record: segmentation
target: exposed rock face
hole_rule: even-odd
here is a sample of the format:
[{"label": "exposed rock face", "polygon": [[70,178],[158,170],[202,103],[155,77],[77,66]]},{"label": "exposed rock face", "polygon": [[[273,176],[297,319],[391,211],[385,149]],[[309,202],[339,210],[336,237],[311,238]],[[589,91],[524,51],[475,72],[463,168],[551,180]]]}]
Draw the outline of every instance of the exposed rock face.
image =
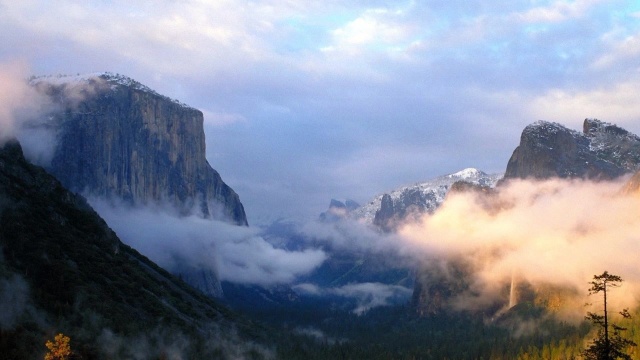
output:
[{"label": "exposed rock face", "polygon": [[384,231],[394,231],[398,225],[405,221],[415,220],[426,213],[433,213],[443,202],[451,186],[458,181],[465,181],[472,184],[491,187],[495,185],[498,180],[502,178],[502,174],[496,174],[490,175],[476,169],[468,168],[453,174],[443,176],[421,183],[400,188],[391,192],[378,196],[368,203],[352,212],[353,217],[362,219],[375,225]]},{"label": "exposed rock face", "polygon": [[457,181],[451,185],[450,189],[448,194],[473,192],[475,193],[486,194],[491,193],[496,190],[492,187],[485,185],[478,184],[466,181]]},{"label": "exposed rock face", "polygon": [[[51,83],[47,78],[33,80],[34,85],[48,94],[62,106],[62,110],[53,114],[59,127],[59,139],[49,170],[67,187],[73,191],[104,197],[117,197],[133,204],[169,203],[185,215],[195,209],[205,217],[222,219],[241,225],[247,225],[246,215],[238,196],[209,164],[205,157],[205,143],[202,112],[162,96],[127,77],[108,74],[79,80],[63,78]],[[69,97],[69,88],[78,87],[79,81],[85,88],[73,97]]]},{"label": "exposed rock face", "polygon": [[352,200],[348,199],[343,202],[335,199],[331,199],[329,207],[327,211],[320,214],[320,221],[336,221],[343,218],[349,216],[349,214],[360,206],[358,203]]},{"label": "exposed rock face", "polygon": [[520,145],[516,148],[508,163],[504,179],[515,178],[529,178],[544,179],[553,177],[568,178],[610,179],[638,170],[640,163],[640,138],[617,126],[594,119],[585,119],[582,133],[568,129],[560,124],[540,121],[526,127],[522,133]]},{"label": "exposed rock face", "polygon": [[[205,156],[205,142],[202,112],[166,97],[127,77],[110,73],[76,77],[49,77],[32,79],[31,84],[49,97],[56,106],[47,125],[57,130],[57,145],[47,170],[57,177],[65,187],[75,192],[107,199],[116,199],[134,205],[169,205],[181,215],[197,214],[205,218],[221,220],[240,225],[248,224],[243,206],[238,196],[209,164]],[[206,294],[217,297],[222,296],[221,285],[214,270],[199,270],[187,263],[179,263],[172,271]]]},{"label": "exposed rock face", "polygon": [[461,261],[442,261],[432,260],[422,264],[420,271],[417,273],[412,298],[412,304],[419,316],[425,316],[437,314],[451,309],[450,300],[468,289],[469,287],[470,274],[472,270],[468,265]]}]

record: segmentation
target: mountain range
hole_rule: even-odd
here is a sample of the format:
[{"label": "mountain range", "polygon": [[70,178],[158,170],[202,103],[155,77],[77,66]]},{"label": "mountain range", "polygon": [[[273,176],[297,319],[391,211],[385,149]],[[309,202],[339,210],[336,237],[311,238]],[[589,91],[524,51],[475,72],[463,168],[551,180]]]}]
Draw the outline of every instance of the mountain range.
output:
[{"label": "mountain range", "polygon": [[[12,140],[0,147],[0,300],[6,311],[0,318],[0,349],[14,358],[29,353],[29,343],[41,343],[55,331],[63,331],[76,340],[78,352],[87,358],[130,358],[135,344],[121,345],[132,336],[144,340],[155,357],[165,357],[174,350],[188,358],[269,358],[274,354],[261,345],[266,341],[263,327],[231,312],[215,298],[225,297],[226,305],[248,311],[261,309],[263,319],[278,316],[285,329],[298,331],[294,319],[307,317],[321,324],[349,327],[341,317],[354,312],[364,316],[375,306],[404,304],[412,298],[409,324],[416,316],[441,317],[449,301],[469,287],[470,266],[462,262],[434,262],[427,259],[417,265],[392,252],[378,249],[365,241],[393,240],[400,225],[414,223],[427,214],[432,215],[454,193],[479,190],[485,197],[511,181],[558,178],[604,180],[629,176],[640,169],[640,138],[615,125],[587,118],[580,133],[554,122],[538,121],[525,128],[503,174],[487,174],[473,168],[379,194],[362,206],[350,200],[333,200],[311,229],[274,223],[261,234],[274,248],[299,251],[320,248],[327,258],[320,266],[286,284],[264,286],[220,281],[214,269],[183,261],[168,272],[120,240],[83,196],[104,200],[116,206],[171,208],[177,217],[196,216],[215,225],[218,220],[246,229],[248,222],[240,198],[206,161],[202,112],[161,95],[124,75],[102,73],[83,76],[32,78],[29,83],[51,103],[40,119],[26,124],[31,130],[49,132],[55,140],[50,156],[38,159],[41,167],[28,163],[19,144]],[[536,290],[521,283],[520,301],[529,305],[560,290]],[[640,185],[637,174],[624,186],[626,194],[636,194]],[[368,235],[356,240],[355,232],[365,229]],[[490,304],[487,315],[505,304]],[[174,241],[188,242],[188,236]],[[40,358],[43,351],[30,354]]]}]

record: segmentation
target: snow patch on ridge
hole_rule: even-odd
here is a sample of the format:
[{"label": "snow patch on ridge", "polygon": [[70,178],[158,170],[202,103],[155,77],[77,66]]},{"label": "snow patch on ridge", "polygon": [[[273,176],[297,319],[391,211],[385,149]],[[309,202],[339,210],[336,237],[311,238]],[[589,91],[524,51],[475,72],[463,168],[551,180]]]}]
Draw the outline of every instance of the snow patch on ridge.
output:
[{"label": "snow patch on ridge", "polygon": [[123,86],[148,93],[162,98],[167,99],[173,103],[186,108],[198,110],[178,100],[162,95],[145,85],[127,76],[121,74],[109,72],[97,72],[93,73],[70,75],[59,74],[55,75],[34,76],[29,79],[30,85],[36,85],[42,83],[47,83],[53,86],[78,86],[87,85],[96,82],[104,81],[110,85],[111,90],[116,90],[118,86]]},{"label": "snow patch on ridge", "polygon": [[[442,204],[452,184],[458,181],[466,181],[478,185],[494,187],[504,174],[487,174],[475,168],[467,168],[458,172],[442,176],[423,182],[401,187],[386,193],[390,195],[395,204],[406,194],[417,191],[421,192],[427,198],[431,199],[430,203],[424,205],[426,208],[434,210]],[[381,207],[382,198],[385,193],[378,195],[364,205],[352,212],[351,217],[372,225],[376,213]]]}]

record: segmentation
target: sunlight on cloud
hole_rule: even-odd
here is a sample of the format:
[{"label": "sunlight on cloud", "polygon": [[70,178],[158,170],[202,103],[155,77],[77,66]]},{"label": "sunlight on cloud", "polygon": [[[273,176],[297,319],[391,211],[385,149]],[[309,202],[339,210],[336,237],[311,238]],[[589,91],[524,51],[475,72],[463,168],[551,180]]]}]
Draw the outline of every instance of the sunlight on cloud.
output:
[{"label": "sunlight on cloud", "polygon": [[19,110],[20,106],[28,104],[29,98],[28,94],[30,90],[23,77],[26,72],[27,68],[22,64],[16,62],[7,64],[0,64],[0,145],[10,137],[15,136],[16,132],[16,116],[15,112]]},{"label": "sunlight on cloud", "polygon": [[322,48],[322,51],[327,52],[337,51],[352,55],[356,55],[365,50],[393,51],[399,48],[406,48],[415,42],[410,39],[412,28],[406,23],[402,21],[403,12],[401,10],[391,11],[384,9],[368,9],[361,16],[349,22],[343,26],[332,31],[334,41],[332,45]]},{"label": "sunlight on cloud", "polygon": [[497,193],[488,197],[467,193],[451,194],[439,210],[433,216],[425,216],[420,224],[407,224],[400,233],[429,259],[461,259],[471,267],[474,279],[471,290],[477,293],[463,300],[471,308],[472,303],[496,296],[515,274],[522,280],[532,284],[535,288],[548,285],[572,289],[581,297],[586,295],[586,285],[593,275],[606,270],[621,276],[627,281],[625,294],[619,293],[619,300],[628,306],[638,299],[640,287],[640,272],[637,267],[637,254],[640,250],[640,197],[620,194],[622,182],[594,183],[585,181],[550,180],[538,182],[513,181],[498,189]]},{"label": "sunlight on cloud", "polygon": [[[49,99],[36,91],[33,87],[28,85],[27,76],[29,69],[25,63],[14,61],[15,62],[0,63],[0,145],[9,138],[16,137],[21,140],[26,156],[29,158],[32,153],[33,147],[24,146],[28,144],[22,140],[21,135],[26,131],[30,130],[30,125],[39,118],[41,114],[51,107]],[[46,141],[40,136],[35,136],[36,139],[30,139],[35,147],[44,146],[52,142]],[[43,135],[33,131],[31,135]],[[36,149],[35,153],[39,153]]]}]

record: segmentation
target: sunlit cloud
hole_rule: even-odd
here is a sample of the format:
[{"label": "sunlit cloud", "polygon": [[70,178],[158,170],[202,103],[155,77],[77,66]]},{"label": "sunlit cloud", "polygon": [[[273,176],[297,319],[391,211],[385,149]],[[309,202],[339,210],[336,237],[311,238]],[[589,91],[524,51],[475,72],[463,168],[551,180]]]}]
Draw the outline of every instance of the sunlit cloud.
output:
[{"label": "sunlit cloud", "polygon": [[513,181],[488,198],[481,195],[468,193],[451,195],[434,215],[424,217],[421,223],[406,225],[401,231],[403,237],[421,251],[427,262],[437,259],[461,260],[470,265],[472,270],[471,288],[475,295],[465,294],[458,306],[473,307],[474,302],[486,303],[487,298],[505,297],[503,290],[515,275],[519,280],[533,285],[534,290],[544,286],[572,289],[583,303],[587,294],[585,285],[595,275],[607,270],[622,277],[627,281],[626,290],[616,294],[617,302],[630,306],[640,299],[640,272],[637,267],[637,253],[640,249],[640,221],[636,215],[640,209],[640,198],[621,193],[622,182],[597,183],[575,180],[550,180],[538,182]]},{"label": "sunlit cloud", "polygon": [[[14,61],[6,63],[0,63],[0,145],[10,138],[16,137],[20,136],[25,124],[37,118],[39,114],[51,105],[48,99],[37,92],[33,87],[29,86],[27,79],[28,69],[27,63]],[[32,149],[26,149],[27,152]]]}]

